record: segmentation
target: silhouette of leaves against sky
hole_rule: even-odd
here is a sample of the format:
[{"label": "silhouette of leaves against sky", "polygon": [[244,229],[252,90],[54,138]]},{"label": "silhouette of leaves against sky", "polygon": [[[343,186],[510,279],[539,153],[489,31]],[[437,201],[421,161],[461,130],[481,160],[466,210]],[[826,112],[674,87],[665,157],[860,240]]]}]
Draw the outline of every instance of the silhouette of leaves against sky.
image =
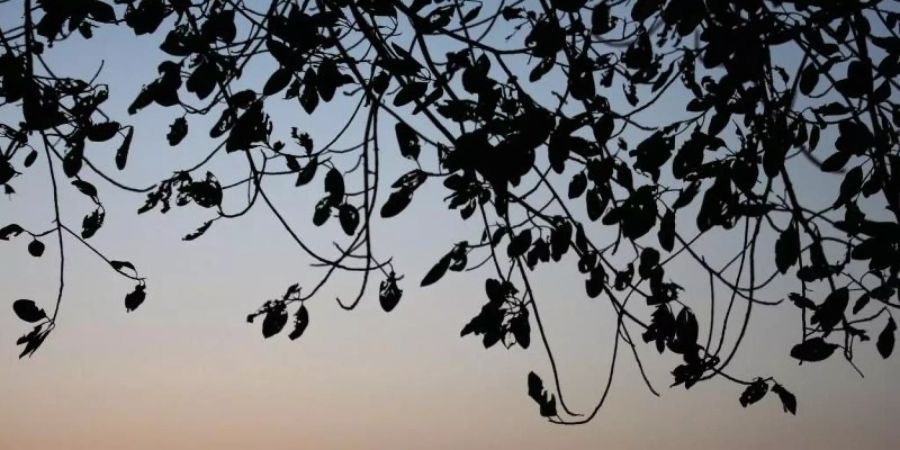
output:
[{"label": "silhouette of leaves against sky", "polygon": [[[896,92],[900,70],[900,15],[884,1],[828,0],[542,0],[491,2],[468,0],[272,0],[254,3],[237,0],[20,0],[18,22],[0,32],[0,183],[9,197],[42,163],[53,191],[44,206],[54,214],[51,223],[25,223],[4,214],[0,240],[26,239],[29,255],[44,258],[48,245],[59,262],[57,297],[12,301],[13,312],[30,330],[18,340],[22,356],[32,356],[59,323],[65,271],[72,263],[68,246],[84,247],[136,286],[123,297],[127,312],[154,298],[134,264],[112,259],[90,239],[105,231],[104,194],[112,189],[135,193],[138,214],[190,207],[199,218],[183,239],[189,242],[215,232],[214,221],[239,219],[254,208],[265,209],[315,267],[318,280],[293,285],[246,317],[268,339],[284,333],[292,340],[327,328],[309,328],[310,310],[327,306],[313,300],[337,272],[358,278],[358,289],[337,302],[348,311],[376,296],[384,313],[400,308],[421,288],[439,285],[466,270],[483,274],[485,303],[461,329],[462,337],[479,337],[484,347],[537,348],[547,356],[548,368],[527,374],[527,394],[538,404],[540,415],[555,423],[576,424],[593,420],[608,395],[620,350],[635,359],[649,391],[657,393],[640,361],[658,352],[678,355],[670,384],[688,389],[713,377],[735,383],[737,403],[747,408],[775,393],[785,412],[796,414],[798,398],[772,376],[732,368],[756,308],[775,309],[796,318],[796,339],[770,350],[803,364],[798,370],[817,370],[813,363],[841,357],[851,366],[859,343],[886,358],[893,353],[900,302],[900,112]],[[532,283],[536,272],[553,263],[570,269],[585,281],[568,289],[609,307],[616,324],[609,375],[594,409],[576,412],[566,402],[550,343],[555,330],[541,322],[540,299]],[[77,40],[103,47],[93,30],[110,27],[129,29],[136,40],[152,34],[161,42],[156,71],[128,74],[145,82],[135,93],[111,89],[104,81],[105,71],[130,71],[130,67],[108,67],[90,79],[72,78],[73,69],[55,61],[60,41]],[[378,245],[372,223],[398,220],[422,202],[440,202],[478,232],[463,241],[433,243],[441,252],[425,263],[395,260]],[[198,160],[146,188],[133,186],[95,162],[108,157],[119,172],[132,164],[147,110],[168,112],[167,150],[198,152]],[[278,176],[291,179],[298,195],[316,201],[305,213],[320,235],[302,234],[268,190]],[[352,104],[347,116],[326,118],[344,124],[333,139],[293,126],[293,118],[274,113],[277,104],[322,121],[326,104]],[[688,291],[673,263],[709,280],[709,292]],[[111,95],[125,100],[128,115],[113,118],[105,105]],[[723,244],[724,260],[705,253],[708,242]],[[76,220],[60,214],[60,203],[80,213]],[[227,157],[236,170],[212,172]],[[427,183],[440,197],[422,192]],[[93,149],[109,144],[109,154]]]}]

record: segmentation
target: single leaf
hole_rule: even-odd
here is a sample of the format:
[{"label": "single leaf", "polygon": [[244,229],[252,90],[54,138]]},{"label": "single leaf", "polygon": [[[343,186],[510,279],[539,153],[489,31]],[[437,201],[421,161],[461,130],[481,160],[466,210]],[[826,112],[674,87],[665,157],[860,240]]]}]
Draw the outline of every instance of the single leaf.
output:
[{"label": "single leaf", "polygon": [[746,387],[746,388],[742,393],[739,400],[743,408],[746,407],[762,399],[768,391],[768,386],[765,381],[758,379]]},{"label": "single leaf", "polygon": [[87,2],[85,9],[90,16],[90,17],[99,22],[111,23],[116,21],[116,16],[113,7],[100,0],[91,0]]},{"label": "single leaf", "polygon": [[805,95],[810,95],[816,86],[819,80],[819,72],[815,66],[816,65],[811,63],[802,70],[800,75],[799,86],[801,92]]},{"label": "single leaf", "polygon": [[28,247],[28,251],[32,256],[37,257],[41,257],[45,249],[45,245],[41,242],[35,239],[29,243]]},{"label": "single leaf", "polygon": [[851,200],[855,196],[857,195],[862,187],[863,179],[863,175],[862,166],[856,166],[848,172],[841,184],[838,197],[832,207],[837,208]]},{"label": "single leaf", "polygon": [[673,250],[675,237],[675,214],[673,210],[668,210],[660,222],[660,228],[658,232],[658,238],[661,247],[670,252]]},{"label": "single leaf", "polygon": [[507,248],[507,255],[513,259],[520,257],[527,251],[532,242],[532,234],[530,229],[526,229],[512,238]]},{"label": "single leaf", "polygon": [[146,297],[145,286],[140,284],[135,286],[134,290],[125,296],[124,303],[126,308],[126,312],[130,312],[138,308],[144,301]]},{"label": "single leaf", "polygon": [[520,313],[510,320],[509,327],[517,342],[523,349],[527,349],[530,345],[530,335],[531,331],[529,321],[529,312],[527,308],[522,308]]},{"label": "single leaf", "polygon": [[98,192],[95,186],[88,182],[81,180],[72,180],[72,185],[76,187],[80,192],[89,197],[97,197]]},{"label": "single leaf", "polygon": [[360,219],[358,210],[350,204],[344,203],[339,208],[339,219],[342,229],[347,235],[352,236],[355,232]]},{"label": "single leaf", "polygon": [[10,224],[0,229],[0,240],[8,240],[10,236],[14,237],[20,234],[25,231],[22,227],[16,224]]},{"label": "single leaf", "polygon": [[792,293],[788,295],[790,299],[798,308],[805,309],[814,310],[816,309],[816,305],[813,301],[808,298],[803,296],[796,293]]},{"label": "single leaf", "polygon": [[416,81],[414,82],[410,82],[404,85],[396,94],[393,101],[393,105],[398,107],[403,106],[414,101],[424,96],[427,89],[427,83]]},{"label": "single leaf", "polygon": [[577,198],[583,194],[587,187],[587,175],[583,172],[579,172],[573,176],[569,184],[568,189],[568,198],[571,199]]},{"label": "single leaf", "polygon": [[313,218],[313,223],[317,226],[321,226],[329,219],[330,215],[331,206],[329,197],[325,197],[318,202],[315,207]]},{"label": "single leaf", "polygon": [[307,308],[301,303],[300,307],[295,314],[295,319],[294,328],[288,336],[290,340],[295,340],[302,336],[309,324],[309,316]]},{"label": "single leaf", "polygon": [[796,415],[797,403],[796,397],[782,386],[776,383],[772,388],[772,391],[776,393],[781,401],[784,411]]},{"label": "single leaf", "polygon": [[450,255],[448,254],[441,258],[428,272],[422,280],[420,284],[422,287],[430,285],[436,282],[443,277],[450,265],[451,261]]},{"label": "single leaf", "polygon": [[113,138],[120,128],[120,124],[117,122],[111,121],[91,125],[87,131],[87,138],[96,142],[103,142]]},{"label": "single leaf", "polygon": [[136,273],[136,269],[133,264],[127,261],[123,261],[111,260],[110,263],[114,270],[121,272],[123,268],[127,268]]},{"label": "single leaf", "polygon": [[31,166],[36,161],[38,154],[38,152],[32,149],[26,157],[23,164],[27,168]]},{"label": "single leaf", "polygon": [[827,172],[835,172],[840,170],[846,165],[850,158],[851,154],[847,152],[838,151],[829,157],[824,160],[821,165],[821,170]]},{"label": "single leaf", "polygon": [[34,301],[26,299],[18,299],[13,304],[13,309],[18,318],[24,321],[31,323],[37,322],[47,317],[43,309],[38,308]]},{"label": "single leaf", "polygon": [[75,176],[81,169],[83,162],[83,146],[77,145],[69,150],[63,159],[63,170],[66,176],[70,178]]},{"label": "single leaf", "polygon": [[325,191],[329,193],[330,200],[335,207],[342,202],[345,192],[345,187],[343,177],[340,172],[340,171],[335,168],[331,168],[327,173],[325,178],[324,185]]},{"label": "single leaf", "polygon": [[210,220],[205,222],[198,228],[193,232],[183,237],[183,241],[190,241],[198,238],[204,234],[209,229],[213,222],[214,221]]},{"label": "single leaf", "polygon": [[81,235],[83,239],[88,239],[96,233],[103,224],[105,217],[105,213],[103,209],[98,207],[97,209],[90,214],[85,216],[83,220]]},{"label": "single leaf", "polygon": [[264,338],[268,338],[277,334],[283,329],[287,322],[288,316],[285,306],[282,302],[278,302],[267,310],[264,320],[263,319],[262,331]]},{"label": "single leaf", "polygon": [[385,312],[390,312],[395,308],[402,296],[403,291],[397,287],[397,279],[396,279],[392,271],[387,279],[381,282],[379,293],[379,301],[382,308]]},{"label": "single leaf", "polygon": [[175,146],[179,144],[187,134],[188,130],[188,125],[185,117],[177,117],[170,126],[170,129],[166,137],[167,137],[168,142],[171,146]]},{"label": "single leaf", "polygon": [[307,164],[298,173],[297,179],[294,186],[299,186],[304,185],[310,182],[314,177],[316,173],[318,165],[317,157],[312,157]]},{"label": "single leaf", "polygon": [[830,357],[839,346],[825,341],[820,337],[812,338],[794,346],[789,353],[792,357],[801,361],[814,362],[822,361]]},{"label": "single leaf", "polygon": [[800,249],[799,232],[793,221],[785,230],[784,230],[776,241],[775,252],[775,256],[776,268],[783,274],[798,261]]},{"label": "single leaf", "polygon": [[818,306],[809,321],[814,324],[818,323],[826,333],[830,332],[835,326],[843,320],[845,311],[849,300],[849,292],[847,288],[843,287],[835,290],[828,295],[821,305]]},{"label": "single leaf", "polygon": [[400,189],[391,193],[384,205],[382,207],[380,211],[381,216],[385,218],[389,218],[397,215],[407,207],[411,201],[412,197],[411,193],[404,189]]},{"label": "single leaf", "polygon": [[555,400],[554,396],[546,392],[544,388],[543,383],[539,376],[532,372],[530,372],[528,376],[528,395],[539,405],[541,417],[552,417],[557,415]]},{"label": "single leaf", "polygon": [[395,126],[395,132],[399,147],[402,156],[416,160],[420,153],[420,148],[419,137],[410,126],[403,122],[398,122]]},{"label": "single leaf", "polygon": [[134,127],[129,127],[125,137],[123,141],[117,150],[115,157],[115,162],[118,169],[121,170],[125,168],[133,136]]},{"label": "single leaf", "polygon": [[631,14],[632,19],[639,22],[648,18],[660,9],[666,1],[664,0],[637,0],[632,7]]},{"label": "single leaf", "polygon": [[270,96],[282,91],[290,82],[292,77],[292,72],[290,69],[282,67],[273,72],[265,83],[263,90],[263,95]]},{"label": "single leaf", "polygon": [[890,356],[894,348],[895,342],[895,334],[897,327],[893,317],[889,317],[888,322],[885,327],[880,333],[876,342],[876,346],[881,356],[886,359]]}]

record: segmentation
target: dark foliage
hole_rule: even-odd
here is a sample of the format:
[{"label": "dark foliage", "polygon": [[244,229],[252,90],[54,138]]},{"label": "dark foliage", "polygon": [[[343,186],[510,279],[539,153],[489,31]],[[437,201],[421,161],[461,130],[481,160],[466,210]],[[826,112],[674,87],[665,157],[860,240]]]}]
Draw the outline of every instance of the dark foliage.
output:
[{"label": "dark foliage", "polygon": [[[886,359],[894,349],[900,285],[900,109],[894,89],[900,89],[900,15],[881,0],[549,0],[482,2],[471,0],[273,0],[253,3],[240,0],[20,0],[22,22],[0,32],[0,106],[16,119],[0,125],[0,183],[8,194],[39,158],[47,160],[56,219],[48,232],[3,223],[0,239],[28,238],[30,255],[41,257],[52,234],[64,269],[64,241],[88,246],[119,274],[139,283],[124,299],[127,312],[145,301],[145,281],[130,263],[111,260],[86,241],[102,230],[106,213],[94,181],[147,195],[138,213],[195,205],[209,218],[183,239],[199,239],[217,220],[238,218],[260,203],[272,212],[296,242],[325,271],[317,284],[290,286],[282,297],[266,301],[247,321],[261,317],[262,336],[269,338],[290,327],[289,339],[297,339],[309,329],[307,303],[338,270],[361,275],[355,300],[338,304],[352,310],[366,296],[370,279],[381,276],[379,299],[384,312],[395,310],[403,295],[392,259],[373,254],[370,223],[404,214],[425,182],[442,185],[448,207],[483,228],[480,237],[452,244],[420,279],[424,287],[464,270],[495,270],[485,284],[486,303],[460,333],[480,337],[485,347],[541,344],[551,363],[552,387],[530,372],[526,385],[542,416],[559,423],[584,423],[597,415],[613,380],[615,357],[598,406],[583,416],[568,409],[530,280],[532,272],[549,263],[573,264],[583,277],[586,297],[608,303],[618,322],[614,348],[627,344],[650,390],[655,391],[643,369],[637,331],[652,350],[679,355],[672,383],[687,388],[717,376],[744,386],[738,402],[746,407],[775,392],[787,413],[796,413],[797,398],[771,377],[746,378],[729,370],[756,308],[776,308],[797,318],[800,339],[774,350],[804,363],[841,356],[852,365],[855,347],[880,328],[874,347]],[[101,79],[67,79],[64,68],[49,69],[54,42],[69,39],[93,39],[94,28],[126,27],[136,35],[161,35],[164,58],[139,92],[130,93],[129,115],[154,107],[172,111],[167,143],[178,147],[192,132],[212,139],[201,161],[144,190],[124,185],[92,163],[96,143],[115,143],[114,166],[125,170],[139,121],[134,117],[109,118],[102,107],[111,93]],[[310,212],[313,223],[349,237],[336,254],[321,253],[298,236],[266,193],[264,179],[288,175],[297,187],[322,186],[325,194]],[[294,127],[289,144],[271,137],[285,125],[267,112],[274,102],[296,102],[295,109],[314,116],[322,105],[340,99],[357,105],[340,134],[323,145]],[[35,328],[18,340],[23,356],[33,354],[56,325],[62,284],[51,315],[27,299],[13,302],[14,314]],[[72,185],[88,204],[78,233],[59,214],[60,190]],[[246,177],[221,182],[206,166],[221,150],[246,162]],[[710,292],[686,292],[668,270],[676,259],[710,280]],[[738,249],[726,262],[712,262],[696,248],[710,234]],[[395,150],[403,174],[387,187],[383,152]],[[224,198],[241,186],[250,192],[246,206],[235,212],[222,207]],[[266,59],[271,71],[255,81],[243,75],[248,62]],[[699,317],[690,300],[710,297],[709,317]],[[377,136],[379,119],[395,126],[393,136]],[[199,115],[216,120],[208,131],[190,123]],[[809,188],[829,197],[823,205],[810,200]],[[335,147],[340,137],[355,141],[347,150]],[[736,330],[737,338],[726,342],[726,330]],[[725,298],[725,314],[713,315]]]}]

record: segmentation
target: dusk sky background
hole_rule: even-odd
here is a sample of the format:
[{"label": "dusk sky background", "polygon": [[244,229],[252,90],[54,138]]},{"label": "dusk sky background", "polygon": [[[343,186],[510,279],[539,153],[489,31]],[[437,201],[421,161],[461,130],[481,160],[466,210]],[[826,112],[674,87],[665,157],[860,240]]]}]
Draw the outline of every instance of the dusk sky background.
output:
[{"label": "dusk sky background", "polygon": [[[25,236],[0,245],[0,450],[93,449],[153,450],[461,448],[582,449],[888,449],[900,442],[900,358],[882,360],[872,345],[859,345],[855,361],[865,375],[863,379],[841,358],[799,366],[787,353],[799,339],[798,310],[785,307],[757,311],[731,371],[745,377],[772,376],[798,396],[798,416],[784,414],[775,394],[746,409],[737,400],[743,387],[716,379],[688,390],[668,387],[676,359],[641,343],[638,347],[660,399],[646,389],[629,354],[620,359],[610,397],[598,416],[588,425],[568,427],[547,423],[527,394],[526,376],[531,370],[550,380],[549,364],[541,347],[484,350],[479,338],[459,338],[460,328],[482,308],[486,272],[451,273],[434,286],[419,289],[418,281],[454,242],[477,237],[479,230],[439,202],[445,193],[439,182],[426,183],[402,216],[374,222],[377,251],[394,257],[404,295],[398,307],[388,315],[377,304],[377,278],[356,311],[342,311],[333,299],[354,297],[359,279],[341,275],[308,304],[312,323],[301,340],[289,341],[285,334],[263,340],[258,324],[247,324],[244,317],[293,283],[310,284],[320,275],[263,204],[238,220],[218,222],[198,241],[184,242],[180,238],[213,216],[199,207],[175,208],[169,214],[135,214],[145,196],[121,192],[91,174],[107,210],[106,224],[90,242],[112,258],[132,261],[148,279],[147,300],[137,311],[126,314],[122,298],[134,287],[76,241],[67,240],[66,292],[56,329],[35,356],[19,360],[15,340],[29,330],[11,311],[12,301],[27,297],[50,309],[57,289],[56,239],[43,238],[48,250],[41,259],[28,256]],[[90,42],[77,36],[50,49],[50,62],[71,74],[89,78],[105,62],[99,78],[111,86],[107,113],[137,128],[127,170],[120,173],[112,165],[116,143],[88,148],[87,156],[128,185],[146,187],[199,160],[215,145],[207,136],[210,119],[189,118],[192,133],[175,149],[164,141],[169,123],[181,113],[154,105],[129,118],[125,109],[165,56],[158,48],[164,34],[137,39],[126,27],[103,27]],[[572,259],[537,270],[533,283],[559,366],[566,400],[580,412],[594,408],[606,379],[616,319],[605,302],[588,300]],[[0,226],[13,221],[34,230],[50,228],[53,212],[44,156],[13,184],[18,194],[0,198]],[[310,186],[297,190],[290,179],[265,181],[273,198],[297,230],[324,250],[343,237],[334,219],[320,229],[311,224],[312,207],[321,195],[321,174]],[[309,116],[295,103],[267,106],[282,137],[295,125],[323,143],[343,124],[348,104],[337,99]],[[669,269],[686,281],[686,297],[694,296],[701,320],[709,281],[690,264]],[[76,230],[92,206],[69,187],[64,188],[63,219]],[[726,256],[736,234],[712,233],[699,247],[713,258]],[[222,181],[240,177],[245,163],[233,154],[218,159],[211,168]],[[20,21],[21,2],[0,3],[0,27]],[[387,156],[385,184],[414,166]],[[383,120],[383,153],[396,153],[392,121]],[[235,190],[226,200],[226,208],[237,209],[245,196]],[[675,98],[651,114],[679,114]],[[805,179],[814,197],[823,180]],[[7,107],[0,111],[3,122],[19,110]],[[264,69],[246,76],[260,85]]]}]

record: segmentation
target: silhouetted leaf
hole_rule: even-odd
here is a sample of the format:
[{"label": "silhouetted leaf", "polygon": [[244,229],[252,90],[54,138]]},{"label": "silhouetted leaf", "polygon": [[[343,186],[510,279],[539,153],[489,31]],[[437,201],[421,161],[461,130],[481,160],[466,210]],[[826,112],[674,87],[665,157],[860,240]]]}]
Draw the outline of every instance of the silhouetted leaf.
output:
[{"label": "silhouetted leaf", "polygon": [[382,308],[385,312],[391,312],[399,302],[402,296],[403,291],[397,286],[397,279],[392,271],[386,280],[381,282],[379,292],[379,301]]},{"label": "silhouetted leaf", "polygon": [[115,162],[118,169],[120,170],[124,169],[126,165],[131,144],[133,136],[134,128],[129,126],[125,137],[117,150],[115,157]]},{"label": "silhouetted leaf", "polygon": [[336,206],[342,202],[345,192],[345,187],[343,177],[340,172],[340,171],[335,168],[331,168],[326,174],[325,181],[324,180],[325,191],[329,193],[331,204]]},{"label": "silhouetted leaf", "polygon": [[146,297],[145,287],[142,283],[135,286],[133,291],[129,293],[125,296],[124,303],[126,308],[126,312],[130,312],[138,308],[144,301]]},{"label": "silhouetted leaf", "polygon": [[526,229],[512,238],[507,250],[507,255],[513,259],[520,257],[526,252],[532,241],[531,229]]},{"label": "silhouetted leaf", "polygon": [[41,257],[43,254],[45,249],[45,245],[41,242],[36,239],[30,242],[28,246],[28,251],[32,256],[37,257]]},{"label": "silhouetted leaf", "polygon": [[34,163],[37,158],[38,154],[37,151],[33,150],[28,154],[23,162],[24,166],[28,169]]},{"label": "silhouetted leaf", "polygon": [[417,81],[408,83],[399,90],[394,98],[393,105],[398,107],[403,106],[414,101],[424,96],[427,89],[427,83]]},{"label": "silhouetted leaf", "polygon": [[13,309],[18,318],[24,321],[31,323],[37,322],[43,319],[47,318],[46,314],[43,309],[38,308],[34,301],[25,299],[20,299],[13,302]]},{"label": "silhouetted leaf", "polygon": [[879,334],[876,344],[878,350],[881,356],[886,359],[890,356],[894,348],[895,342],[895,334],[897,327],[893,317],[889,317],[888,321],[884,329]]},{"label": "silhouetted leaf", "polygon": [[672,204],[673,209],[678,209],[683,207],[689,205],[699,191],[700,183],[696,181],[694,181],[682,190],[678,197],[673,205]]},{"label": "silhouetted leaf", "polygon": [[20,234],[25,231],[22,227],[16,224],[9,224],[0,229],[0,240],[5,240],[3,241],[9,240],[10,237],[18,236]]},{"label": "silhouetted leaf", "polygon": [[126,268],[129,269],[133,272],[137,272],[133,264],[127,261],[123,261],[111,260],[110,263],[114,270],[122,272],[121,271]]},{"label": "silhouetted leaf", "polygon": [[311,68],[306,71],[303,83],[303,90],[299,99],[301,105],[308,114],[312,114],[316,108],[319,102],[319,95],[316,89],[316,74]]},{"label": "silhouetted leaf", "polygon": [[670,210],[669,209],[663,217],[660,223],[660,228],[658,234],[658,239],[660,243],[660,246],[666,250],[671,252],[674,246],[675,232],[675,216],[674,211]]},{"label": "silhouetted leaf", "polygon": [[838,197],[832,207],[837,208],[849,201],[860,192],[863,181],[863,174],[861,166],[856,166],[848,172],[841,184]]},{"label": "silhouetted leaf", "polygon": [[268,79],[263,89],[263,95],[270,96],[282,91],[290,82],[292,77],[292,72],[290,69],[282,67],[273,72]]},{"label": "silhouetted leaf", "polygon": [[314,177],[316,173],[318,165],[318,157],[312,157],[307,164],[298,173],[297,180],[296,178],[295,186],[299,186],[304,185],[310,182]]},{"label": "silhouetted leaf", "polygon": [[109,5],[99,0],[89,0],[86,6],[86,10],[91,18],[100,22],[112,23],[116,21],[116,17],[114,9]]},{"label": "silhouetted leaf", "polygon": [[295,314],[294,328],[288,336],[290,340],[295,340],[302,336],[309,324],[309,317],[308,310],[302,302],[300,306]]},{"label": "silhouetted leaf", "polygon": [[816,86],[819,80],[819,73],[814,64],[809,64],[801,71],[799,85],[800,91],[805,95],[810,95]]},{"label": "silhouetted leaf", "polygon": [[27,355],[31,356],[42,344],[52,328],[43,329],[43,324],[39,324],[33,328],[33,330],[27,334],[19,338],[16,342],[17,345],[25,344],[25,347],[19,355],[19,359]]},{"label": "silhouetted leaf", "polygon": [[803,309],[816,310],[816,305],[813,301],[808,298],[795,293],[790,293],[789,297],[794,304],[799,308]]},{"label": "silhouetted leaf", "polygon": [[96,142],[103,142],[112,139],[116,134],[120,128],[120,123],[112,121],[110,122],[105,122],[91,125],[87,131],[87,138]]},{"label": "silhouetted leaf", "polygon": [[0,157],[0,184],[5,184],[17,175],[17,172],[11,164],[7,161],[5,157]]},{"label": "silhouetted leaf", "polygon": [[835,172],[841,170],[847,163],[851,157],[851,153],[841,152],[836,152],[825,160],[821,165],[821,169],[826,172]]},{"label": "silhouetted leaf", "polygon": [[188,125],[186,119],[183,117],[179,117],[170,125],[170,129],[166,137],[167,137],[168,142],[171,146],[175,146],[179,144],[187,134],[188,130]]},{"label": "silhouetted leaf", "polygon": [[354,234],[359,223],[359,213],[355,207],[349,204],[345,203],[339,207],[339,218],[342,229],[346,234],[351,236]]},{"label": "silhouetted leaf", "polygon": [[823,303],[818,306],[809,321],[814,324],[818,323],[826,333],[830,332],[844,317],[844,312],[848,304],[849,298],[848,288],[844,287],[835,290],[828,295]]},{"label": "silhouetted leaf", "polygon": [[412,198],[411,194],[405,190],[402,189],[397,191],[392,192],[381,209],[381,217],[388,218],[395,216],[404,210],[408,205]]},{"label": "silhouetted leaf", "polygon": [[78,174],[83,164],[83,145],[76,145],[70,149],[63,159],[63,170],[66,176],[71,178]]},{"label": "silhouetted leaf", "polygon": [[749,385],[746,388],[742,393],[739,399],[742,407],[746,407],[762,399],[768,391],[768,385],[761,379],[757,379]]},{"label": "silhouetted leaf", "polygon": [[778,395],[783,407],[784,411],[796,415],[797,404],[796,397],[782,386],[776,382],[772,388],[772,391]]},{"label": "silhouetted leaf", "polygon": [[587,176],[583,172],[579,172],[573,176],[569,184],[568,191],[568,198],[571,199],[577,198],[583,194],[587,187]]},{"label": "silhouetted leaf", "polygon": [[870,296],[868,293],[864,293],[864,294],[860,296],[854,304],[852,310],[853,314],[858,314],[870,301]]},{"label": "silhouetted leaf", "polygon": [[775,260],[777,269],[782,273],[786,273],[790,267],[798,262],[800,249],[799,232],[793,221],[781,234],[776,242],[775,253]]},{"label": "silhouetted leaf", "polygon": [[262,327],[262,331],[264,338],[268,338],[277,334],[283,329],[287,322],[288,316],[285,306],[283,302],[274,302],[266,311]]},{"label": "silhouetted leaf", "polygon": [[610,6],[602,2],[594,6],[591,16],[591,32],[594,34],[603,34],[609,31],[613,28],[610,22]]},{"label": "silhouetted leaf", "polygon": [[420,284],[422,287],[430,285],[436,282],[443,277],[450,265],[451,261],[450,255],[445,255],[430,269],[423,279]]},{"label": "silhouetted leaf", "polygon": [[224,81],[224,74],[220,72],[216,64],[210,61],[205,61],[196,67],[186,82],[186,87],[188,91],[196,94],[201,100],[206,98],[215,90],[217,83]]},{"label": "silhouetted leaf", "polygon": [[413,129],[403,122],[398,122],[395,127],[395,131],[401,155],[407,158],[418,159],[420,151],[419,137],[418,136]]},{"label": "silhouetted leaf", "polygon": [[461,19],[461,24],[465,24],[471,21],[477,17],[481,9],[481,5],[480,5],[473,8],[463,15]]},{"label": "silhouetted leaf", "polygon": [[96,187],[90,183],[82,180],[72,180],[72,185],[76,187],[81,193],[89,197],[96,198],[98,193]]},{"label": "silhouetted leaf", "polygon": [[553,417],[557,415],[556,404],[554,396],[548,393],[544,388],[543,383],[539,376],[532,372],[530,372],[528,376],[528,394],[533,400],[539,404],[540,412],[541,416],[546,417]]},{"label": "silhouetted leaf", "polygon": [[814,362],[823,361],[833,354],[834,350],[838,348],[838,345],[829,343],[819,337],[815,337],[794,346],[791,350],[790,355],[794,358],[803,361]]},{"label": "silhouetted leaf", "polygon": [[198,238],[204,234],[209,229],[213,222],[212,220],[205,222],[198,228],[193,232],[183,237],[183,241],[190,241]]},{"label": "silhouetted leaf", "polygon": [[105,217],[105,212],[102,208],[98,208],[90,214],[85,216],[83,220],[81,236],[84,239],[88,239],[96,233],[103,224]]},{"label": "silhouetted leaf", "polygon": [[208,34],[214,35],[219,39],[227,43],[233,42],[236,36],[236,29],[234,21],[235,10],[223,10],[210,16],[203,26],[203,31]]},{"label": "silhouetted leaf", "polygon": [[325,197],[318,202],[315,207],[313,218],[313,223],[317,226],[321,226],[329,219],[330,215],[331,205],[331,201],[329,197]]},{"label": "silhouetted leaf", "polygon": [[529,312],[526,307],[522,307],[519,314],[512,318],[509,323],[510,329],[514,336],[517,342],[522,348],[527,349],[530,345],[530,335],[531,331],[529,321]]}]

